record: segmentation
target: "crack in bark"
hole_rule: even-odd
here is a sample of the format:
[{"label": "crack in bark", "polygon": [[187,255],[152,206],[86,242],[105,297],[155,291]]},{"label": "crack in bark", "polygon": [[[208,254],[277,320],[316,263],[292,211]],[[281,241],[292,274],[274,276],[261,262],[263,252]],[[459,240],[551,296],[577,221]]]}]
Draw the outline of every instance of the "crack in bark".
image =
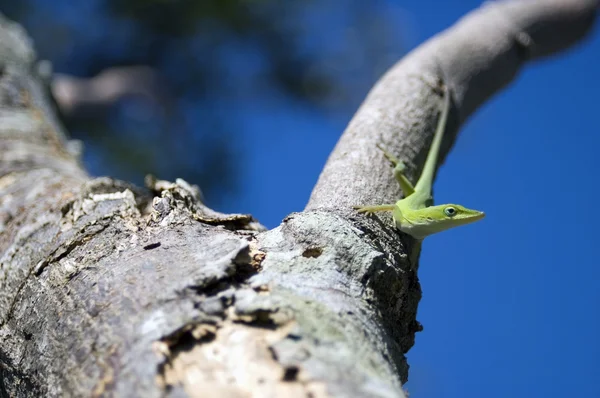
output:
[{"label": "crack in bark", "polygon": [[[95,236],[101,233],[110,226],[110,219],[113,217],[107,217],[104,223],[93,223],[85,225],[76,235],[76,237],[69,242],[65,248],[64,243],[62,243],[52,252],[48,255],[48,259],[43,261],[35,267],[35,276],[40,276],[49,264],[58,262],[65,258],[77,248],[86,244]],[[99,228],[90,233],[83,232],[90,227],[94,227],[99,225]]]}]

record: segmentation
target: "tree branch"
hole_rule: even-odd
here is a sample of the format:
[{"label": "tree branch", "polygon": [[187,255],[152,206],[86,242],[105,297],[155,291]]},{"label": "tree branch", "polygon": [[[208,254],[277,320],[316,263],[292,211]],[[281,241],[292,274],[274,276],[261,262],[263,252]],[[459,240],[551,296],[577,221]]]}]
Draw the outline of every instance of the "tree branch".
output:
[{"label": "tree branch", "polygon": [[401,190],[392,181],[389,165],[375,145],[380,141],[391,151],[407,161],[407,174],[415,181],[424,162],[435,127],[439,110],[439,97],[433,94],[431,87],[440,79],[451,88],[453,107],[448,123],[442,152],[447,153],[459,127],[473,112],[495,93],[511,82],[526,63],[555,53],[575,44],[589,32],[597,15],[598,0],[536,0],[530,1],[510,0],[502,2],[489,2],[464,17],[454,26],[432,38],[398,62],[375,85],[339,140],[311,195],[307,210],[321,208],[345,209],[347,214],[353,205],[368,203],[389,203],[398,199]]},{"label": "tree branch", "polygon": [[349,205],[395,199],[399,193],[391,182],[389,168],[374,146],[379,141],[407,158],[413,175],[422,163],[435,122],[438,100],[431,88],[440,77],[452,89],[454,105],[446,150],[458,127],[478,105],[510,81],[524,61],[544,56],[573,44],[587,32],[596,16],[597,0],[496,2],[472,13],[454,27],[415,50],[382,78],[366,99],[339,142],[319,180],[305,212],[288,216],[279,227],[267,232],[248,215],[224,215],[203,207],[197,190],[185,182],[148,181],[148,191],[108,178],[91,180],[81,168],[54,116],[34,67],[35,53],[20,27],[0,18],[0,146],[0,342],[0,396],[171,396],[214,397],[229,396],[400,397],[409,372],[404,354],[409,350],[420,327],[415,317],[420,291],[417,275],[407,262],[401,236],[389,224],[358,223]]}]

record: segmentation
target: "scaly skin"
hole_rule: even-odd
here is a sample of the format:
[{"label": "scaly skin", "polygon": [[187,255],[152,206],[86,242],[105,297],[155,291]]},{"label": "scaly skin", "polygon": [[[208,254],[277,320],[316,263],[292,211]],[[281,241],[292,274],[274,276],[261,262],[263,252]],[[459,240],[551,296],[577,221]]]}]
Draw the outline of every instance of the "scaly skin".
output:
[{"label": "scaly skin", "polygon": [[444,87],[444,103],[433,140],[421,175],[414,188],[403,172],[405,166],[391,154],[382,148],[384,155],[394,166],[394,174],[397,180],[406,196],[394,204],[390,204],[370,206],[354,206],[359,213],[372,213],[382,211],[392,211],[395,224],[398,229],[420,241],[428,236],[448,229],[477,221],[485,217],[483,212],[469,209],[457,204],[445,204],[433,206],[427,206],[431,201],[431,190],[440,147],[450,107],[450,94],[448,89]]}]

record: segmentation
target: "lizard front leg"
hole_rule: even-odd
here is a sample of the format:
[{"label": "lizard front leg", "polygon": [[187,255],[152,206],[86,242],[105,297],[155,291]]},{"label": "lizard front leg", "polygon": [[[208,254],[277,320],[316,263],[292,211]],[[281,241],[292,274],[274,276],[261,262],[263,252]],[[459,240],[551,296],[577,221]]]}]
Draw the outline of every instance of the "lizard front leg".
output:
[{"label": "lizard front leg", "polygon": [[390,161],[394,168],[393,170],[394,176],[401,188],[404,194],[404,198],[414,193],[414,187],[404,174],[405,166],[403,162],[397,159],[394,155],[389,152],[381,145],[377,143],[377,147],[383,152],[384,157]]},{"label": "lizard front leg", "polygon": [[353,206],[353,208],[358,211],[356,212],[371,214],[377,212],[389,211],[393,211],[397,205],[393,204],[383,204],[383,205],[361,206]]}]

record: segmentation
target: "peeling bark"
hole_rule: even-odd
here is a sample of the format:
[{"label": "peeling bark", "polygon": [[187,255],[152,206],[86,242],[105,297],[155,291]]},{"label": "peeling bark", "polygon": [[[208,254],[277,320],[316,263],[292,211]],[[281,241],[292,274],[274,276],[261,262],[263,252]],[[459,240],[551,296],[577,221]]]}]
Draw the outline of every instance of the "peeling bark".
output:
[{"label": "peeling bark", "polygon": [[399,62],[376,84],[335,148],[304,212],[289,215],[278,228],[267,231],[249,215],[225,215],[210,210],[201,203],[198,191],[181,179],[173,183],[148,179],[146,190],[108,178],[90,179],[79,163],[77,149],[64,135],[46,96],[47,89],[36,70],[35,55],[25,34],[16,24],[0,19],[0,234],[0,397],[74,396],[311,397],[402,397],[409,370],[405,357],[420,326],[415,316],[421,293],[417,275],[406,254],[411,240],[396,232],[391,224],[355,216],[349,205],[371,202],[388,203],[400,194],[374,144],[380,141],[407,160],[411,177],[417,175],[433,133],[439,98],[431,88],[441,80],[452,89],[453,106],[446,152],[460,124],[486,99],[511,81],[525,62],[559,51],[580,40],[593,24],[599,2],[590,0],[510,1],[485,5]]}]

